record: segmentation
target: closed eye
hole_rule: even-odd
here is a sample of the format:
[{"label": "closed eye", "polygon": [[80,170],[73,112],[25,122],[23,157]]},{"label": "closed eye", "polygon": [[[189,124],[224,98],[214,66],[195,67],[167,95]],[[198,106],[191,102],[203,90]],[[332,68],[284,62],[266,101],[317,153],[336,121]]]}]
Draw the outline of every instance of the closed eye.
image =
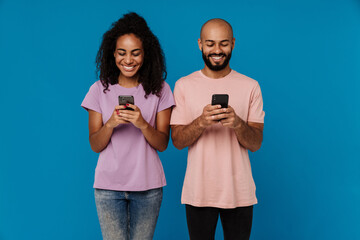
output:
[{"label": "closed eye", "polygon": [[141,54],[141,50],[139,49],[135,49],[137,50],[133,50],[132,53],[133,56],[139,56]]}]

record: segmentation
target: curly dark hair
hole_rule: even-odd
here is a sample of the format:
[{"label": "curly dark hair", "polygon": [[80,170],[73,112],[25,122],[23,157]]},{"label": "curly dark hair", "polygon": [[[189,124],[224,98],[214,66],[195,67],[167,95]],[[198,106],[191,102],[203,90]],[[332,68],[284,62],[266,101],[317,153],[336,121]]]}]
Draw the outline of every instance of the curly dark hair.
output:
[{"label": "curly dark hair", "polygon": [[167,75],[165,63],[165,58],[158,39],[151,31],[146,22],[143,18],[134,12],[130,12],[112,24],[110,29],[103,36],[102,42],[96,57],[96,73],[104,87],[104,93],[108,90],[109,84],[113,85],[118,83],[118,78],[120,71],[116,65],[114,57],[114,53],[116,48],[117,39],[123,35],[128,34],[133,34],[141,40],[144,51],[144,59],[143,64],[139,70],[138,74],[139,74],[138,82],[142,84],[146,94],[145,98],[151,93],[159,96],[162,88],[163,83],[165,80]]}]

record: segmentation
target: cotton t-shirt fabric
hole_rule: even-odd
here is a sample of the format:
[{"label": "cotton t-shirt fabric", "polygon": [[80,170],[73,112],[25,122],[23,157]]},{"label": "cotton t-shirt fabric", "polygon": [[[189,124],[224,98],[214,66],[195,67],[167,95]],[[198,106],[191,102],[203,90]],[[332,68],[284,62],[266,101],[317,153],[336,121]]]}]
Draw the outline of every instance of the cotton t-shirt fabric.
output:
[{"label": "cotton t-shirt fabric", "polygon": [[[127,124],[121,124],[114,129],[110,140],[106,148],[100,152],[95,172],[94,188],[122,191],[143,191],[160,187],[165,186],[166,182],[162,165],[157,152],[146,140],[140,129],[136,128],[132,123]],[[117,84],[108,86],[110,91],[103,92],[104,88],[99,80],[91,86],[81,105],[83,107],[97,112],[102,114],[103,125],[105,124],[111,116],[115,108],[118,104],[118,95],[133,95],[134,99],[134,104],[139,107],[143,117],[151,126],[155,127],[156,114],[161,111],[171,107],[175,104],[171,90],[168,84],[164,82],[160,97],[150,94],[145,98],[145,92],[141,84],[136,87],[130,88],[125,88]]]},{"label": "cotton t-shirt fabric", "polygon": [[[182,203],[200,207],[205,207],[232,208],[244,206],[249,206],[257,203],[253,178],[247,149],[241,146],[236,138],[235,131],[218,123],[205,129],[199,139],[192,145],[188,147],[188,159],[181,200]],[[233,70],[224,78],[214,79],[205,76],[200,70],[178,80],[175,85],[174,94],[176,105],[173,110],[170,125],[186,125],[191,123],[195,119],[201,115],[205,106],[211,103],[212,94],[229,94],[229,105],[234,109],[236,114],[246,122],[251,122],[264,123],[263,101],[260,88],[258,82]]]}]

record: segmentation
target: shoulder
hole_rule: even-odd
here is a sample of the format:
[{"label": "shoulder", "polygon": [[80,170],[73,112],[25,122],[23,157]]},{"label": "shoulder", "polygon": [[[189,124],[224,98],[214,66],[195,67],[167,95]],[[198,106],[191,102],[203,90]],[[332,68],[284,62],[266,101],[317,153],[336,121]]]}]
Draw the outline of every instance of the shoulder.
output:
[{"label": "shoulder", "polygon": [[254,79],[243,74],[237,72],[233,70],[231,74],[232,84],[233,87],[240,87],[245,90],[251,92],[259,91],[260,90],[260,86],[257,80],[254,80]]},{"label": "shoulder", "polygon": [[97,94],[96,95],[100,94],[100,90],[102,89],[102,85],[100,80],[97,81],[91,85],[88,92],[93,95]]},{"label": "shoulder", "polygon": [[233,78],[241,80],[242,83],[245,84],[252,86],[260,85],[257,83],[259,82],[254,79],[243,74],[236,72],[238,71],[232,70],[232,76]]},{"label": "shoulder", "polygon": [[162,85],[162,88],[160,93],[160,97],[167,96],[167,95],[171,95],[172,93],[172,91],[168,83],[164,81]]},{"label": "shoulder", "polygon": [[103,90],[104,88],[100,80],[97,81],[91,85],[90,90],[97,91]]},{"label": "shoulder", "polygon": [[178,86],[186,84],[190,84],[196,79],[201,77],[200,70],[199,70],[197,71],[196,71],[186,76],[182,77],[178,80],[176,81],[175,86]]},{"label": "shoulder", "polygon": [[171,89],[168,83],[164,81],[162,87],[162,92],[165,92],[170,90],[171,92]]},{"label": "shoulder", "polygon": [[109,82],[108,88],[104,93],[105,88],[102,82],[100,81],[102,80],[97,80],[96,82],[91,85],[90,90],[90,92],[91,90],[94,94],[95,92],[100,95],[104,94],[108,94],[107,93],[112,91],[116,91],[116,85],[111,85]]}]

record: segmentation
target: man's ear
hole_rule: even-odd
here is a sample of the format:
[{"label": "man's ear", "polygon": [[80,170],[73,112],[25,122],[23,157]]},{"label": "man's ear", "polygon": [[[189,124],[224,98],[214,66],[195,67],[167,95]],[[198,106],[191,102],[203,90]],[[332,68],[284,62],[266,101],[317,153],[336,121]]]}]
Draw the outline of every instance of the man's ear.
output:
[{"label": "man's ear", "polygon": [[198,40],[198,45],[201,52],[202,50],[202,45],[200,37]]},{"label": "man's ear", "polygon": [[235,45],[235,38],[233,38],[232,41],[232,51],[234,49]]}]

